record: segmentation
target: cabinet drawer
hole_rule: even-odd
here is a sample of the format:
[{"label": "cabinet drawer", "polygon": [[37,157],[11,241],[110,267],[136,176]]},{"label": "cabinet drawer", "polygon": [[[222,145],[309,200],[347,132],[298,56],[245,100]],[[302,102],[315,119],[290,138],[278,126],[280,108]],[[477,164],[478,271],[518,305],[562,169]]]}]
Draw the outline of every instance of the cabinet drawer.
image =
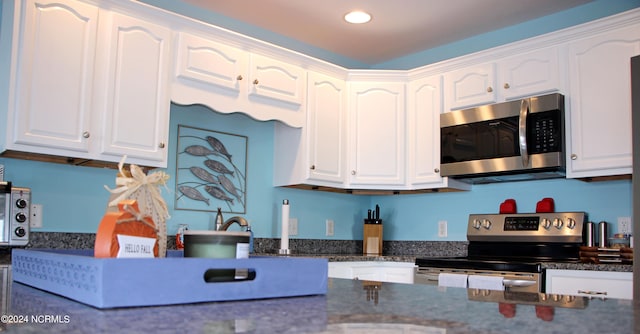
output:
[{"label": "cabinet drawer", "polygon": [[547,277],[546,281],[547,289],[547,293],[571,295],[626,299],[632,299],[633,284],[632,279],[632,273],[626,272],[606,272],[575,270],[547,270]]}]

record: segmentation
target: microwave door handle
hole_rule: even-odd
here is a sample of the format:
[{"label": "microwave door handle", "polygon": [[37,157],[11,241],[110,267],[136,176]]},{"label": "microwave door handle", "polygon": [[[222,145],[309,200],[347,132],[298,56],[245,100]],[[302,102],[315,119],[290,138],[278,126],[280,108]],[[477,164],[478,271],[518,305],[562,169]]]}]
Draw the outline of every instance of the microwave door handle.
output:
[{"label": "microwave door handle", "polygon": [[521,102],[519,120],[519,139],[520,149],[523,166],[526,168],[529,163],[529,157],[527,145],[526,131],[527,125],[527,119],[530,108],[528,99],[522,99]]}]

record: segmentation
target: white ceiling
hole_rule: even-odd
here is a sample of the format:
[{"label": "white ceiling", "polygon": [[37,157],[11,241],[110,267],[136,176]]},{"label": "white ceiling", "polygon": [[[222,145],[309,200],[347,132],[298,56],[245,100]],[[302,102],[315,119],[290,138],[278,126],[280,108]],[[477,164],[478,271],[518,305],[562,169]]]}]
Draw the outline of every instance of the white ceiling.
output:
[{"label": "white ceiling", "polygon": [[[181,0],[184,2],[296,40],[360,62],[373,65],[484,33],[541,17],[586,3],[593,0]],[[365,10],[372,15],[372,21],[362,25],[349,24],[343,21],[344,14],[355,9]]]}]

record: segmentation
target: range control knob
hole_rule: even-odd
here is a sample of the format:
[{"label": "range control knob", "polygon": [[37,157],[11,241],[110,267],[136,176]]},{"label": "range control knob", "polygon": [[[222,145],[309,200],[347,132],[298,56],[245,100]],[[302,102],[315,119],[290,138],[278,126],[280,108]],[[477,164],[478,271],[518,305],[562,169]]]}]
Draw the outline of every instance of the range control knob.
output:
[{"label": "range control knob", "polygon": [[553,221],[553,226],[557,228],[557,229],[561,229],[563,226],[563,221],[559,218],[555,218]]},{"label": "range control knob", "polygon": [[24,237],[26,235],[26,231],[23,227],[19,227],[15,229],[15,235],[19,237]]},{"label": "range control knob", "polygon": [[488,219],[484,219],[482,222],[482,227],[483,227],[488,230],[489,229],[490,229],[492,224],[490,220]]},{"label": "range control knob", "polygon": [[551,226],[551,221],[549,219],[545,218],[543,218],[541,222],[542,227],[548,230]]},{"label": "range control knob", "polygon": [[570,229],[574,229],[576,226],[576,221],[572,218],[568,218],[567,221],[567,227]]},{"label": "range control knob", "polygon": [[26,208],[28,204],[26,200],[21,198],[17,200],[16,201],[16,205],[17,207],[23,209],[21,208]]},{"label": "range control knob", "polygon": [[472,223],[472,227],[476,229],[480,229],[481,225],[481,221],[478,219],[474,219],[474,221]]},{"label": "range control knob", "polygon": [[20,212],[16,214],[15,219],[20,223],[22,223],[26,221],[27,220],[27,216],[22,212]]}]

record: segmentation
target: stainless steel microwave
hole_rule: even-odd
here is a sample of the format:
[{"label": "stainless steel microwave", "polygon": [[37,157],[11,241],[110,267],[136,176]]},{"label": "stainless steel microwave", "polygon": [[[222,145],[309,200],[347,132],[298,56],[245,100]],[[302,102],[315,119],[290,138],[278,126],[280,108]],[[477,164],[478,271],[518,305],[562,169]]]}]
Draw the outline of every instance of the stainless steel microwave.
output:
[{"label": "stainless steel microwave", "polygon": [[564,96],[560,94],[550,94],[513,101],[448,112],[441,115],[440,121],[441,141],[440,152],[441,156],[440,175],[466,180],[471,183],[484,183],[565,177],[565,141]]}]

